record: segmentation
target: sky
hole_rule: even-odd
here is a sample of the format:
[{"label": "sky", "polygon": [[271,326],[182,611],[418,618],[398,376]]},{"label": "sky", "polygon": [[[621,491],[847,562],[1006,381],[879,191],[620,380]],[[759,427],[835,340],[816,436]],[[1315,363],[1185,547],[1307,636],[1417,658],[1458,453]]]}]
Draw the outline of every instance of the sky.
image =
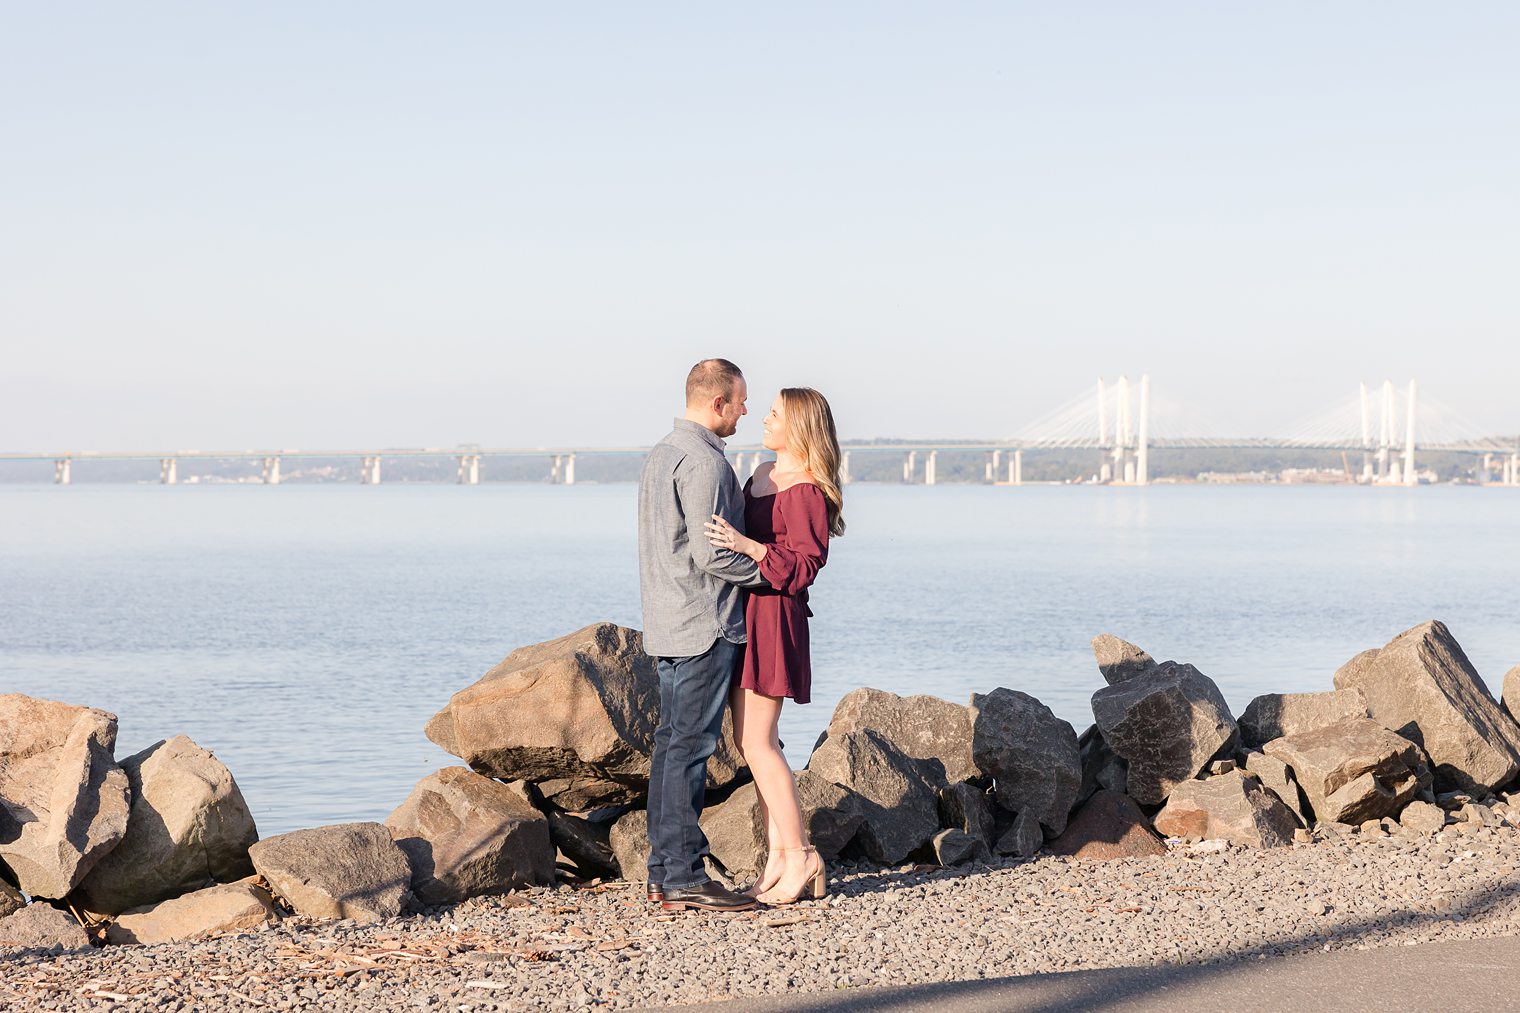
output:
[{"label": "sky", "polygon": [[746,370],[754,413],[737,438],[757,440],[762,410],[780,386],[814,385],[831,399],[843,438],[1004,438],[1107,377],[1150,375],[1155,400],[1201,434],[1281,434],[1355,394],[1359,381],[1408,380],[1485,431],[1520,432],[1520,60],[1520,8],[1508,3],[643,3],[0,3],[0,449],[32,451],[285,447],[644,445],[658,438],[680,408],[683,375],[699,357],[726,355]]}]

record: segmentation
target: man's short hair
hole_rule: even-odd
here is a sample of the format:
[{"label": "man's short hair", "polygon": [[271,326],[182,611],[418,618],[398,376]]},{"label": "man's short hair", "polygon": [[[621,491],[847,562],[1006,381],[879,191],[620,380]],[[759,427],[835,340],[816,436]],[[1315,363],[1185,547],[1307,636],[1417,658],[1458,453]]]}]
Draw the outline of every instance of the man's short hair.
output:
[{"label": "man's short hair", "polygon": [[691,406],[705,404],[715,397],[731,399],[735,386],[743,377],[741,370],[731,361],[721,358],[704,359],[694,365],[688,374],[686,382],[686,405]]}]

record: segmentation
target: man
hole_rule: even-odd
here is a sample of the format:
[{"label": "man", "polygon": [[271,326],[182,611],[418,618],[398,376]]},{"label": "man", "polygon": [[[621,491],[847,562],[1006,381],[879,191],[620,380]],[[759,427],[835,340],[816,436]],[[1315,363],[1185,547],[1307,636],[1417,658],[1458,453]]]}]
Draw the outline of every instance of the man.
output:
[{"label": "man", "polygon": [[754,561],[730,550],[714,548],[702,525],[716,513],[743,530],[742,494],[733,470],[724,456],[724,438],[733,435],[746,409],[747,387],[740,369],[726,359],[707,359],[693,367],[686,380],[686,413],[650,453],[641,472],[639,504],[640,569],[645,651],[657,659],[660,684],[660,719],[653,750],[648,812],[650,845],[648,893],[667,910],[739,911],[755,907],[755,900],[727,889],[707,876],[703,860],[709,845],[698,823],[703,807],[707,764],[720,735],[731,677],[746,638],[741,587],[765,584]]}]

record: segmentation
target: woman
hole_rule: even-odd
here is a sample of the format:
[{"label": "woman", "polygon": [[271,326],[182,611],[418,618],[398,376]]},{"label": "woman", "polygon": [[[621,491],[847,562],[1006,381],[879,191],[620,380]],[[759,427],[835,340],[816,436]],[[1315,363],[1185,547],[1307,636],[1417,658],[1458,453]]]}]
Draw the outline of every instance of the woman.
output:
[{"label": "woman", "polygon": [[810,388],[787,388],[775,399],[764,422],[763,446],[776,453],[776,462],[762,465],[745,486],[746,537],[717,515],[705,527],[712,543],[754,558],[770,586],[751,589],[746,605],[747,645],[736,673],[730,701],[737,743],[753,775],[767,827],[768,855],[764,872],[748,893],[767,904],[791,904],[803,896],[822,897],[826,888],[824,864],[805,837],[793,774],[782,752],[777,730],[783,699],[809,702],[811,677],[809,652],[807,590],[827,559],[828,539],[844,534],[839,448],[834,421],[826,399]]}]

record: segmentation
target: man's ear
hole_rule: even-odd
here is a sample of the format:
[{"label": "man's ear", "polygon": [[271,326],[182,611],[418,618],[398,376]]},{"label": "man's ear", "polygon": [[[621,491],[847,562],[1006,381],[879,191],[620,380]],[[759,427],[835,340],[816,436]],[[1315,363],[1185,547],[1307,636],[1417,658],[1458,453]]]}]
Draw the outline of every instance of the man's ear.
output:
[{"label": "man's ear", "polygon": [[720,417],[723,415],[723,411],[727,401],[723,396],[715,396],[710,403],[710,410],[716,415]]}]

